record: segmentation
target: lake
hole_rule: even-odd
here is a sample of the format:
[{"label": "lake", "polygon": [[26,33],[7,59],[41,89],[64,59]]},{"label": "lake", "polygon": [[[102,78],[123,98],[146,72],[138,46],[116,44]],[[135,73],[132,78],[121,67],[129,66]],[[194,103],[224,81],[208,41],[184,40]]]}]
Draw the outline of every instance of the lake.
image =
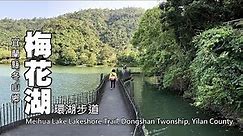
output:
[{"label": "lake", "polygon": [[[189,119],[197,117],[203,119],[208,119],[214,116],[209,114],[197,108],[190,105],[191,104],[180,97],[170,93],[166,90],[160,91],[158,90],[150,84],[146,82],[143,76],[135,76],[134,81],[135,93],[134,91],[135,100],[140,110],[143,117],[149,119],[159,117],[163,119],[169,119],[182,118]],[[83,91],[89,91],[96,88],[99,82],[101,73],[109,73],[112,68],[110,67],[86,67],[64,66],[53,66],[51,75],[53,79],[52,88],[53,95],[63,95],[74,94],[79,93]],[[221,125],[190,125],[186,126],[178,125],[146,125],[146,128],[151,136],[239,136],[243,135],[237,128],[230,127],[225,127]],[[12,71],[9,65],[0,65],[0,104],[10,102],[10,97],[11,93],[10,88],[10,84],[14,81],[9,77]],[[23,92],[26,86],[26,83],[23,77],[23,72],[27,69],[21,68],[21,96],[24,96]]]},{"label": "lake", "polygon": [[[193,106],[187,101],[181,97],[171,93],[167,90],[161,90],[163,91],[157,89],[153,86],[151,84],[147,83],[143,76],[136,76],[134,82],[135,93],[134,91],[135,100],[139,106],[142,116],[146,119],[152,119],[158,117],[162,119],[173,119],[180,118],[180,119],[184,118],[189,120],[193,118],[208,119],[215,117]],[[154,136],[243,136],[243,132],[242,132],[237,128],[229,127],[225,127],[221,125],[213,125],[207,124],[209,125],[189,125],[185,126],[181,125],[145,125],[146,129],[149,131],[149,135]]]},{"label": "lake", "polygon": [[[52,72],[51,76],[53,79],[52,86],[51,84],[52,90],[52,92],[54,96],[74,94],[77,94],[83,91],[90,91],[93,89],[95,89],[99,82],[101,73],[109,73],[109,71],[113,68],[109,67],[86,67],[64,66],[53,66],[51,69],[53,73]],[[10,85],[14,82],[11,78],[10,75],[13,70],[10,67],[10,65],[5,65],[1,64],[0,67],[0,101],[1,105],[3,103],[10,102],[10,98],[11,94]],[[25,87],[26,89],[26,82],[23,76],[23,74],[26,70],[25,68],[21,68],[20,71],[21,76],[20,83],[20,93],[22,97],[26,95],[23,94]]]}]

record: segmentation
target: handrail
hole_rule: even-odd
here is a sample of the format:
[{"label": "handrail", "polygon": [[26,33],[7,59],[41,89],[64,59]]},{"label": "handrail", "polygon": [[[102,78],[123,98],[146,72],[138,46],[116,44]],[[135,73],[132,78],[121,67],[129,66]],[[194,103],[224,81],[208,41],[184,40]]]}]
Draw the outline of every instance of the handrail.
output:
[{"label": "handrail", "polygon": [[[71,95],[65,96],[57,96],[53,97],[53,98],[52,104],[58,104],[56,103],[66,104],[70,104],[74,103],[78,104],[82,104],[86,103],[87,104],[96,103],[100,103],[102,97],[104,92],[104,88],[103,90],[104,85],[108,80],[108,75],[103,76],[103,74],[99,77],[101,77],[100,83],[96,88],[96,89],[90,92],[83,92],[80,94]],[[9,116],[7,120],[5,118],[3,121],[2,115],[6,115],[6,107],[4,104],[4,107],[0,107],[0,134],[4,131],[8,130],[12,128],[17,125],[23,124],[25,119],[28,118],[36,117],[37,116],[42,116],[39,114],[29,115],[23,114],[23,100],[21,100],[21,104],[15,106],[7,105],[8,109],[12,109],[9,111],[7,111],[7,114],[10,114],[10,122],[8,122]],[[140,116],[138,108],[137,108],[134,100],[129,93],[129,91],[127,87],[126,86],[127,83],[132,83],[130,79],[124,82],[123,80],[118,80],[118,82],[121,87],[121,91],[125,97],[130,106],[129,107],[131,110],[132,114],[136,120],[141,118],[140,117]],[[133,136],[135,136],[139,134],[139,136],[144,136],[144,132],[143,129],[144,125],[142,124],[136,124],[133,131]],[[57,114],[53,112],[54,110],[53,109],[51,114],[46,115],[43,117],[48,117]],[[1,122],[4,121],[4,124]],[[4,114],[1,112],[5,112]]]},{"label": "handrail", "polygon": [[[124,79],[126,80],[122,81],[124,80],[118,80],[120,85],[122,86],[123,89],[124,87],[124,91],[123,91],[130,104],[132,109],[134,113],[135,119],[138,120],[141,118],[139,112],[138,107],[137,109],[136,104],[133,98],[131,98],[133,97],[129,95],[128,90],[125,86],[125,84],[133,82],[131,80],[133,79],[129,77],[129,80]],[[139,135],[140,136],[144,136],[145,134],[145,133],[143,129],[144,125],[143,124],[140,124],[136,125],[133,131],[133,136]],[[119,74],[120,76],[120,73]]]},{"label": "handrail", "polygon": [[[120,84],[123,86],[125,94],[128,99],[129,103],[130,101],[130,105],[131,105],[133,110],[135,114],[135,119],[139,119],[137,110],[134,103],[131,98],[129,94],[128,93],[127,89],[125,88],[124,83],[122,80],[119,80]],[[133,131],[133,136],[135,136],[137,129],[138,125],[136,125]],[[128,80],[127,82],[129,82]]]},{"label": "handrail", "polygon": [[[28,115],[24,114],[24,102],[22,99],[18,104],[10,103],[2,104],[2,108],[0,105],[0,134],[4,131],[5,131],[12,128],[13,127],[20,124],[23,124],[25,119],[34,117],[41,116],[41,114],[34,114]],[[102,76],[100,76],[101,78],[99,85],[93,91],[85,92],[84,92],[77,94],[62,96],[53,96],[52,99],[52,104],[51,102],[52,107],[55,107],[52,105],[57,104],[69,104],[73,103],[80,104],[85,104],[83,103],[90,104],[99,103],[101,98],[104,91],[102,88],[108,78],[108,76],[106,76],[103,78],[103,74],[101,74]],[[52,116],[52,114],[55,114],[53,109],[51,110],[51,114],[45,115],[43,116],[47,117],[48,116]]]}]

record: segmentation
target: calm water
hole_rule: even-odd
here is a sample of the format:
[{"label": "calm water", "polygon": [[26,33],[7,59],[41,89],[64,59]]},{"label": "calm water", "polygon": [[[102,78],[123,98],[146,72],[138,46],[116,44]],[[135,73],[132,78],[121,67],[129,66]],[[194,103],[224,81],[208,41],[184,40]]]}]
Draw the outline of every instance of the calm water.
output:
[{"label": "calm water", "polygon": [[[190,119],[191,118],[198,117],[204,119],[210,118],[210,115],[205,113],[194,107],[180,97],[174,95],[166,92],[159,91],[150,85],[145,83],[142,76],[136,76],[134,81],[135,83],[135,99],[138,104],[144,118],[151,119],[156,117],[160,117],[164,119],[173,119],[178,117]],[[62,95],[73,94],[78,93],[84,91],[89,91],[95,88],[99,82],[100,73],[107,73],[112,69],[109,67],[95,67],[91,68],[79,67],[74,67],[54,66],[52,69],[52,75],[53,81],[52,85],[53,91],[53,95]],[[242,136],[243,133],[236,129],[232,128],[228,128],[217,125],[193,125],[185,126],[167,125],[169,126],[161,125],[146,125],[146,128],[151,136]],[[9,88],[11,83],[13,82],[10,76],[11,70],[9,65],[0,65],[0,104],[10,102],[10,98],[11,92]],[[25,88],[25,81],[21,73],[21,93]],[[22,73],[26,70],[23,67],[20,72]],[[25,96],[22,93],[21,96]]]},{"label": "calm water", "polygon": [[[142,112],[142,116],[147,119],[150,119],[158,117],[162,119],[171,119],[182,118],[189,119],[197,117],[203,119],[208,119],[214,116],[204,113],[200,110],[192,106],[186,101],[179,97],[165,91],[160,91],[155,88],[149,84],[144,82],[143,78],[141,76],[135,78],[134,82],[135,82],[135,94],[136,101],[139,105],[140,111]],[[240,132],[238,129],[225,127],[218,125],[190,125],[186,126],[178,125],[146,125],[146,128],[151,136],[243,136],[243,132]]]},{"label": "calm water", "polygon": [[[99,82],[100,74],[103,73],[108,73],[111,69],[110,67],[102,68],[98,67],[86,68],[88,67],[60,66],[55,66],[51,69],[53,73],[51,75],[52,79],[53,77],[52,87],[52,91],[53,95],[62,95],[75,94],[79,93],[83,91],[89,91],[93,89],[95,89]],[[0,104],[8,102],[10,102],[11,91],[10,90],[10,84],[14,82],[11,78],[10,75],[13,70],[11,69],[9,65],[0,65]],[[21,76],[20,85],[21,89],[20,90],[21,96],[26,96],[22,93],[26,87],[26,83],[24,79],[23,74],[26,69],[22,67],[20,72]]]}]

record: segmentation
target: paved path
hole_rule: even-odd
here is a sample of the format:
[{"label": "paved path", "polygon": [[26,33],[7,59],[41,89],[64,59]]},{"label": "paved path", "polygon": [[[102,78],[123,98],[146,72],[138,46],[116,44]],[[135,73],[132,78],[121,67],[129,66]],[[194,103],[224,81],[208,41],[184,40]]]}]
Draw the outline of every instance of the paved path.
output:
[{"label": "paved path", "polygon": [[[105,124],[99,125],[77,125],[63,124],[59,125],[47,124],[40,124],[30,125],[24,124],[2,134],[0,135],[3,136],[131,136],[133,131],[134,127],[133,125],[120,125],[122,124],[110,125]],[[104,123],[104,118],[114,119],[119,118],[117,119],[126,118],[132,118],[129,114],[128,109],[122,96],[120,88],[116,85],[116,88],[111,90],[110,87],[110,82],[105,83],[105,90],[99,106],[99,115],[83,115],[65,116],[59,117],[63,120],[73,120],[78,119],[80,120],[88,118],[89,119],[95,119],[102,120]]]}]

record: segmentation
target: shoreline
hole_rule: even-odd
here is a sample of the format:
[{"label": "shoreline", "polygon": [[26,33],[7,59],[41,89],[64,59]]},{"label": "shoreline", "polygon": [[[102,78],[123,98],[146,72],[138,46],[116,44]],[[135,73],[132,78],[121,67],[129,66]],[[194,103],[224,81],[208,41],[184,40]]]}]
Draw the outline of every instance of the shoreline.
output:
[{"label": "shoreline", "polygon": [[[223,119],[227,119],[235,121],[233,122],[235,123],[231,126],[227,125],[222,125],[224,126],[231,127],[235,127],[242,131],[243,129],[243,117],[240,118],[239,116],[241,115],[237,114],[234,115],[229,113],[231,113],[231,112],[224,110],[224,111],[222,109],[220,113],[220,111],[213,110],[212,106],[211,108],[206,108],[208,109],[198,107],[193,105],[193,100],[191,99],[193,98],[188,97],[184,97],[184,96],[179,94],[178,96],[182,98],[186,101],[189,102],[187,103],[194,106],[192,107],[195,107],[200,109],[207,114],[209,114],[215,116],[214,118]],[[161,89],[158,85],[158,84],[153,83],[149,83],[151,84],[156,88],[159,90],[161,90]],[[178,94],[172,91],[168,91],[174,95],[176,95]],[[222,111],[223,111],[225,113],[222,113]]]}]

